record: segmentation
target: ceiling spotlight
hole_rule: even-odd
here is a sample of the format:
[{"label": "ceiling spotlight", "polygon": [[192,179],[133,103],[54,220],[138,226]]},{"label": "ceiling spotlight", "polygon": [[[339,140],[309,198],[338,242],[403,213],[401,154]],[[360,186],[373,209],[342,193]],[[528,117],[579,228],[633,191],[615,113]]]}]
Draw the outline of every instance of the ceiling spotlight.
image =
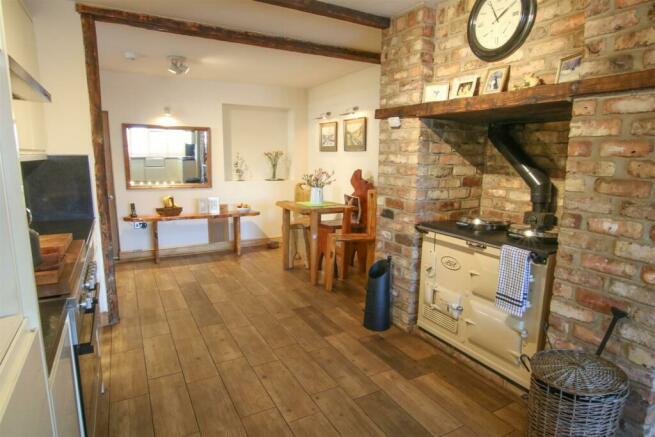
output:
[{"label": "ceiling spotlight", "polygon": [[332,115],[332,113],[328,111],[329,112],[326,112],[319,114],[319,116],[314,119],[318,120],[324,120],[328,118]]},{"label": "ceiling spotlight", "polygon": [[355,114],[358,110],[359,112],[359,107],[357,106],[353,106],[353,107],[346,109],[347,110],[343,113],[339,115],[343,116],[347,116]]},{"label": "ceiling spotlight", "polygon": [[180,75],[185,74],[189,71],[190,67],[186,62],[186,57],[173,55],[168,57],[169,61],[170,61],[170,65],[168,69],[169,72],[175,75]]}]

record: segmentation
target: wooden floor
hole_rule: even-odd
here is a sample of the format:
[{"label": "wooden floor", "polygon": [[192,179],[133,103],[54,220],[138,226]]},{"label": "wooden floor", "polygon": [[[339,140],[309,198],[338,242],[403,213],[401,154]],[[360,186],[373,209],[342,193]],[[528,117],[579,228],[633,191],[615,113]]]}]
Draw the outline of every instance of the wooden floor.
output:
[{"label": "wooden floor", "polygon": [[364,278],[356,277],[337,285],[333,294],[309,285],[307,271],[299,267],[292,271],[282,271],[279,250],[247,251],[240,259],[232,255],[210,255],[162,260],[160,265],[144,262],[117,265],[117,278],[121,323],[105,331],[102,343],[104,377],[108,390],[100,405],[99,436],[311,436],[474,436],[517,436],[525,434],[526,406],[522,400],[487,381],[417,337],[395,328],[380,334],[362,328]]}]

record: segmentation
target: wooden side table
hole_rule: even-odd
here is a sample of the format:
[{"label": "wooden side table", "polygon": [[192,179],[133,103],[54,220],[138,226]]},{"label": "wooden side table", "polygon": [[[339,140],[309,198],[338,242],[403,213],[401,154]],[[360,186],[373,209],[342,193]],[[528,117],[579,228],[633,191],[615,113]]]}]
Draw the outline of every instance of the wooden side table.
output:
[{"label": "wooden side table", "polygon": [[260,215],[260,212],[251,210],[247,212],[231,211],[221,214],[181,214],[177,216],[146,215],[133,217],[128,215],[122,219],[127,222],[150,222],[152,227],[154,259],[155,263],[159,263],[159,240],[158,223],[166,221],[189,220],[228,218],[232,218],[233,222],[234,236],[233,247],[237,256],[241,256],[241,217],[256,216]]}]

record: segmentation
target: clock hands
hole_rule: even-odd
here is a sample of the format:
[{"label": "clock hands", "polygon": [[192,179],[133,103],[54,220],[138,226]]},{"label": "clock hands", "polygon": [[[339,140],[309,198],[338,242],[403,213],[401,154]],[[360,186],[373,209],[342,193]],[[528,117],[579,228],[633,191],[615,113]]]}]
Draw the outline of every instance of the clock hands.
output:
[{"label": "clock hands", "polygon": [[498,23],[498,19],[499,19],[498,15],[497,15],[494,7],[492,1],[489,1],[489,4],[492,10],[496,23]]},{"label": "clock hands", "polygon": [[499,19],[513,6],[516,2],[516,0],[514,1],[498,15],[496,21],[498,22]]}]

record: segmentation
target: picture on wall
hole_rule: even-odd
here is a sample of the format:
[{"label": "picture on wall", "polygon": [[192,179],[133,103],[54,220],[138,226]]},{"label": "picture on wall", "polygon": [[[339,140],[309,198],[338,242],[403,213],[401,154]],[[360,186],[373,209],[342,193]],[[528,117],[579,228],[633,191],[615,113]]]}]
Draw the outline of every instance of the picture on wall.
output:
[{"label": "picture on wall", "polygon": [[505,91],[506,89],[509,76],[509,66],[503,66],[505,67],[493,68],[489,70],[482,90],[482,94],[489,94],[501,92]]},{"label": "picture on wall", "polygon": [[443,101],[448,100],[449,86],[450,84],[447,82],[440,82],[436,83],[429,83],[425,85],[423,93],[422,102],[432,102]]},{"label": "picture on wall", "polygon": [[351,119],[344,120],[344,151],[366,151],[367,141],[367,120],[366,116],[361,118]]},{"label": "picture on wall", "polygon": [[580,79],[581,67],[582,60],[583,54],[576,54],[561,59],[558,70],[557,75],[556,83],[560,83],[572,81]]},{"label": "picture on wall", "polygon": [[453,79],[452,83],[451,92],[451,98],[456,98],[471,97],[476,95],[476,93],[479,81],[479,75],[467,75],[469,76],[464,76]]},{"label": "picture on wall", "polygon": [[337,137],[338,127],[338,122],[327,122],[319,124],[319,150],[322,152],[337,152],[337,145],[338,141]]}]

